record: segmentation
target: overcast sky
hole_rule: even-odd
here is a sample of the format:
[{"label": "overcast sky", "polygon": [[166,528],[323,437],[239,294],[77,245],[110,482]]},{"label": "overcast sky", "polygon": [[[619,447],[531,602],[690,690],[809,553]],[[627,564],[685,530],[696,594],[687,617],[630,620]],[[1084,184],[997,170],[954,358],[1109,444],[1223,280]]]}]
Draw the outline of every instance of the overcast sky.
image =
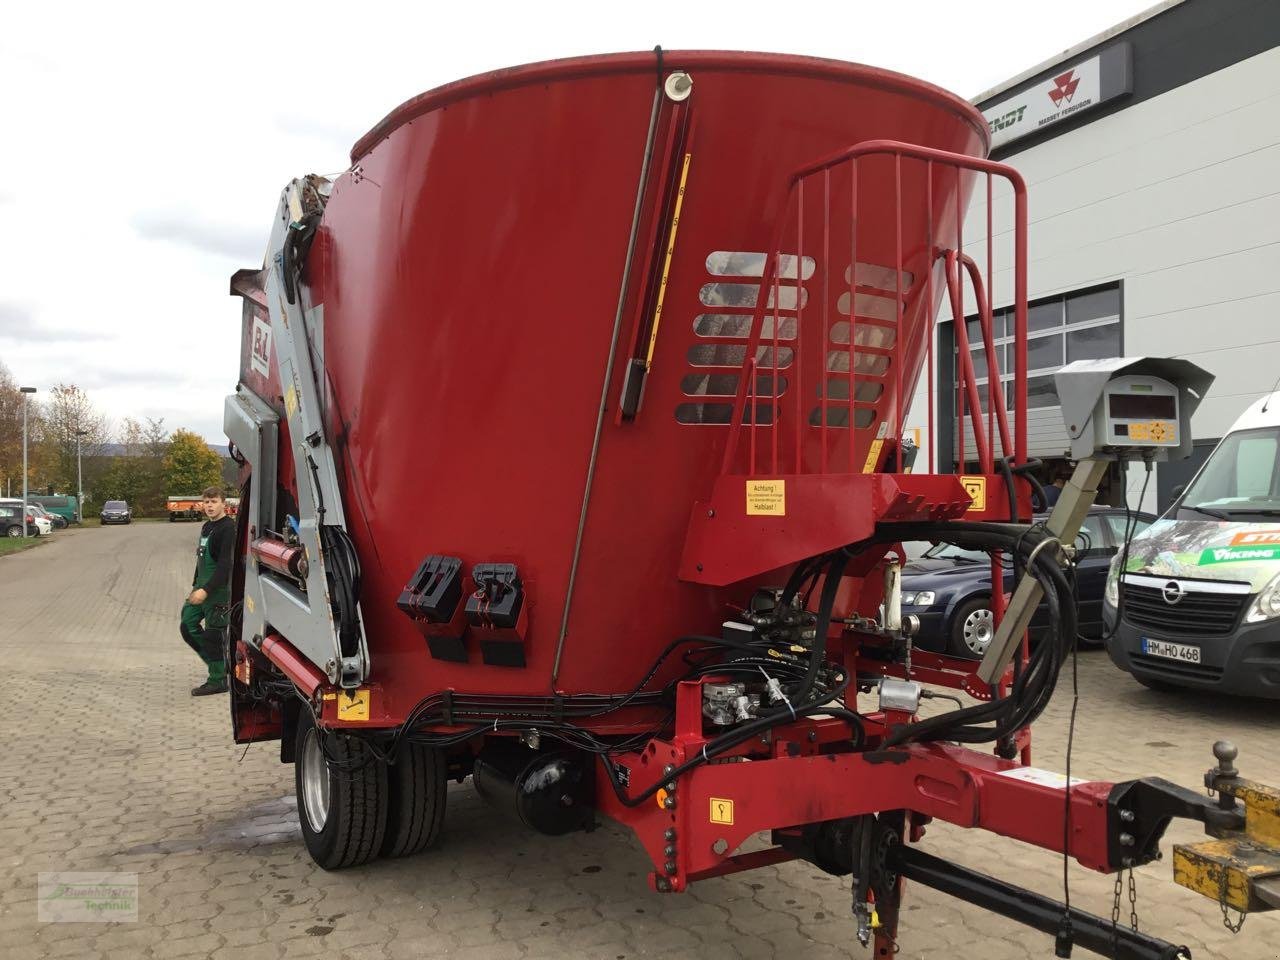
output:
[{"label": "overcast sky", "polygon": [[397,104],[433,86],[490,69],[557,57],[663,47],[758,50],[845,59],[917,75],[969,98],[1150,6],[1148,0],[897,2],[668,2],[374,3],[126,3],[9,4],[0,41],[0,111],[4,148],[0,166],[0,358],[23,385],[79,384],[115,424],[125,417],[163,417],[168,428],[188,427],[220,443],[222,402],[237,380],[240,307],[227,294],[229,275],[239,267],[260,265],[279,190],[290,178],[309,172],[337,174],[347,167],[350,144]]}]

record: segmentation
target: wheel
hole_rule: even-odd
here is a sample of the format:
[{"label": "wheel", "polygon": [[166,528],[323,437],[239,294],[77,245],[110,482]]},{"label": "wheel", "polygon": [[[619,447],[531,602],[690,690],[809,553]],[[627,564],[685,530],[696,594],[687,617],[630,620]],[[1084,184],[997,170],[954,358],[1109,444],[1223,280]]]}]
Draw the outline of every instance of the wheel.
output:
[{"label": "wheel", "polygon": [[12,538],[21,538],[23,534],[21,525],[11,525],[6,530],[6,536]]},{"label": "wheel", "polygon": [[169,522],[171,523],[176,522],[177,518],[172,512],[169,516]]},{"label": "wheel", "polygon": [[447,762],[443,750],[405,741],[398,748],[395,763],[387,766],[388,796],[386,829],[382,846],[382,855],[391,858],[414,855],[434,844],[442,828],[447,796]]},{"label": "wheel", "polygon": [[[301,829],[306,847],[313,860],[328,871],[367,863],[378,855],[382,846],[387,814],[387,769],[358,738],[342,734],[326,734],[317,727],[310,711],[304,708],[298,722],[295,758],[295,779]],[[340,765],[334,769],[326,757],[326,753]]]},{"label": "wheel", "polygon": [[953,655],[968,659],[981,659],[985,652],[994,634],[994,616],[986,597],[974,597],[964,602],[957,608],[952,617],[949,644],[950,651]]}]

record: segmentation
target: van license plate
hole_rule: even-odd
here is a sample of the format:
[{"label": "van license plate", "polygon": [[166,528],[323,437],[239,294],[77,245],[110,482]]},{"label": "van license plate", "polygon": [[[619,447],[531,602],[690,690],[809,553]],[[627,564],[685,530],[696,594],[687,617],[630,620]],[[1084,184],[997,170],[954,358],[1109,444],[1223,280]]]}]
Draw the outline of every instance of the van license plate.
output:
[{"label": "van license plate", "polygon": [[1201,648],[1196,646],[1142,638],[1142,651],[1146,655],[1175,660],[1187,663],[1197,664],[1201,663]]}]

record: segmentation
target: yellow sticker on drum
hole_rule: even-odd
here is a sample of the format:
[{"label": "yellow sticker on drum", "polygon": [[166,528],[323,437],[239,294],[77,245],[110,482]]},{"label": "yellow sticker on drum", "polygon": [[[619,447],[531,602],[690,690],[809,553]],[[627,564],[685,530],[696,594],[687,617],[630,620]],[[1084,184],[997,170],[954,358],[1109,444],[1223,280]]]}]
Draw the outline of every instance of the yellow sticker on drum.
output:
[{"label": "yellow sticker on drum", "polygon": [[786,516],[785,491],[785,480],[746,480],[746,514],[750,516]]}]

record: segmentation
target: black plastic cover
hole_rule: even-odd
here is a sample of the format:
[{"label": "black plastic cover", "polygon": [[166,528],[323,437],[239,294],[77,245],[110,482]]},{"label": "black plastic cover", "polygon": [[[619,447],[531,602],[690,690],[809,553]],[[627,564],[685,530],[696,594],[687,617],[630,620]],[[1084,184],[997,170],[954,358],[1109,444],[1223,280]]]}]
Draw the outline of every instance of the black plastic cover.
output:
[{"label": "black plastic cover", "polygon": [[523,604],[523,589],[516,565],[508,563],[477,563],[472,570],[472,576],[477,588],[467,599],[465,610],[468,622],[473,626],[481,627],[514,628],[517,624]]},{"label": "black plastic cover", "polygon": [[426,557],[413,575],[398,599],[397,606],[413,619],[437,623],[447,623],[453,618],[462,595],[462,562],[459,558],[434,554]]}]

